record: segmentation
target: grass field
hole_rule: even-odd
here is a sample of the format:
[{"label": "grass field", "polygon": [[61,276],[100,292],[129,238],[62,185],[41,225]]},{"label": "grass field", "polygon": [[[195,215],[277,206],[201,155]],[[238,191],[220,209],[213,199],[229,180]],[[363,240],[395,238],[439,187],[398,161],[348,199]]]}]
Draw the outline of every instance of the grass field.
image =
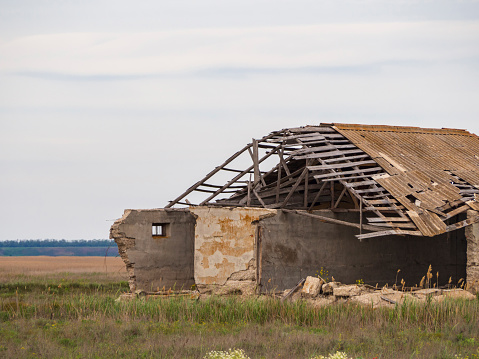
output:
[{"label": "grass field", "polygon": [[91,262],[69,257],[54,262],[47,258],[36,263],[27,259],[22,262],[13,262],[10,258],[0,257],[0,358],[7,358],[119,358],[203,358],[208,351],[242,348],[250,358],[310,358],[314,355],[343,351],[353,358],[454,358],[456,354],[463,358],[479,358],[479,301],[450,300],[439,303],[429,302],[421,305],[410,303],[392,309],[384,308],[375,309],[344,303],[314,309],[303,302],[282,303],[275,299],[264,297],[254,299],[209,297],[197,301],[188,298],[140,299],[129,302],[116,302],[116,298],[128,289],[121,261],[107,262],[106,270],[102,262],[104,258],[90,258]]}]

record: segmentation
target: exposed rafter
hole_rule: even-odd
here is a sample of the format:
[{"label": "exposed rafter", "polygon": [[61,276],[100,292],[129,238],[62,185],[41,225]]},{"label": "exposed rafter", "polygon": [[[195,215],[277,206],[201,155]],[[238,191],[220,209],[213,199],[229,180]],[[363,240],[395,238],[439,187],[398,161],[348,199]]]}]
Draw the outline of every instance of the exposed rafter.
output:
[{"label": "exposed rafter", "polygon": [[[468,166],[450,171],[441,170],[440,179],[434,169],[420,172],[407,161],[396,157],[387,144],[377,140],[381,134],[385,140],[405,137],[404,133],[414,132],[411,128],[367,126],[327,124],[286,129],[274,132],[260,139],[252,141],[166,206],[181,205],[243,206],[294,210],[302,214],[318,209],[361,211],[361,223],[351,223],[352,226],[372,232],[358,235],[359,239],[390,234],[435,235],[469,224],[462,221],[453,224],[448,223],[451,219],[471,208],[478,210],[479,183],[466,182],[479,177],[479,160],[476,168]],[[440,138],[432,137],[429,141],[440,141],[439,147],[444,147],[446,130],[424,130],[429,135],[444,135]],[[479,139],[465,131],[453,130],[450,136],[469,135],[468,141],[474,140],[479,150]],[[206,193],[205,197],[195,202],[189,202],[188,195]],[[362,212],[368,213],[366,226],[362,224]],[[365,135],[371,136],[365,141]],[[420,133],[422,129],[415,129]]]}]

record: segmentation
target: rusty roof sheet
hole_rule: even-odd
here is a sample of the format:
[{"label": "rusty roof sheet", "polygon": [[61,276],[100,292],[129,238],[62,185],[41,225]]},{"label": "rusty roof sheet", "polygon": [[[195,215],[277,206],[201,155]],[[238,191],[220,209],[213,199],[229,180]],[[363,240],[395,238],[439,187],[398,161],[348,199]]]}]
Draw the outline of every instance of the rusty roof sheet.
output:
[{"label": "rusty roof sheet", "polygon": [[[455,183],[464,182],[479,189],[479,137],[465,130],[455,129],[433,129],[413,127],[342,124],[332,124],[334,128],[375,160],[389,175],[375,180],[381,185],[406,208],[411,218],[424,235],[431,236],[446,232],[446,225],[437,215],[437,208],[458,200],[463,197]],[[477,202],[470,202],[474,203],[471,207],[476,206]]]}]

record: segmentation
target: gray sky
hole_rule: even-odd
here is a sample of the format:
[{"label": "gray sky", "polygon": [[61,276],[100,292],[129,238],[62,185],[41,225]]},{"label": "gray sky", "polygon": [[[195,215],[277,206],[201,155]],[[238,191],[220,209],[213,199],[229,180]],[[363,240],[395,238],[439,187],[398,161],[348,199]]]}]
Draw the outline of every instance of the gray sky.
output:
[{"label": "gray sky", "polygon": [[228,1],[220,0],[132,1],[0,0],[0,240],[36,238],[80,239],[107,238],[111,221],[121,216],[124,208],[157,208],[163,206],[249,141],[281,128],[329,122],[463,128],[479,135],[479,1],[421,1],[419,0],[387,1],[365,0],[306,1],[256,0]]}]

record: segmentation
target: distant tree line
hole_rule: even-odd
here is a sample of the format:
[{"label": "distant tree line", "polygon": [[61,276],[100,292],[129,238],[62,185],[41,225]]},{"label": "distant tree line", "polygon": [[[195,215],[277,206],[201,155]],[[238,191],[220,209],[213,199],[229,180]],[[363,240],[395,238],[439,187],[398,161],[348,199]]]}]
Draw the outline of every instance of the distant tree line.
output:
[{"label": "distant tree line", "polygon": [[23,247],[89,247],[116,247],[116,243],[112,240],[105,239],[83,240],[85,239],[68,241],[64,239],[59,240],[55,239],[31,239],[27,240],[14,240],[0,241],[0,248]]}]

